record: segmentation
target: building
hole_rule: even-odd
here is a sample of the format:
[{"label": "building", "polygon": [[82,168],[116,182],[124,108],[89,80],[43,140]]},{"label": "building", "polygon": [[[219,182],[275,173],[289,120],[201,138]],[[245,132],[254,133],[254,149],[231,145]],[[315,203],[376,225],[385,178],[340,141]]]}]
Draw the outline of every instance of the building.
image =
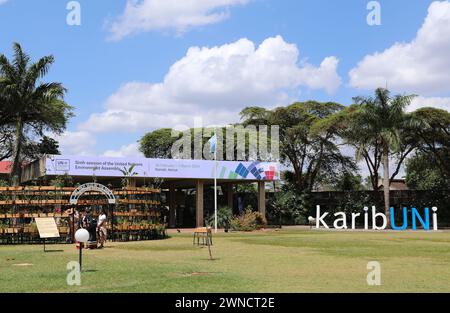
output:
[{"label": "building", "polygon": [[[408,186],[407,188],[406,180],[404,179],[395,179],[391,181],[390,188],[388,188],[392,191],[402,191],[409,190]],[[378,185],[381,191],[383,188],[383,180],[379,178]]]},{"label": "building", "polygon": [[8,180],[10,175],[12,166],[12,162],[8,161],[0,161],[0,179],[4,180]]},{"label": "building", "polygon": [[95,181],[105,185],[120,186],[126,180],[127,185],[133,187],[145,186],[150,182],[158,182],[163,189],[168,190],[169,224],[170,228],[177,226],[177,216],[179,212],[178,208],[184,203],[188,194],[195,195],[195,220],[192,226],[200,227],[204,225],[205,188],[212,188],[216,176],[217,184],[226,198],[227,205],[233,208],[233,186],[237,184],[250,183],[258,183],[258,197],[257,202],[259,212],[265,215],[266,209],[266,203],[265,186],[266,182],[279,180],[279,164],[272,162],[260,162],[193,160],[157,159],[153,159],[134,157],[122,158],[73,156],[63,155],[49,155],[24,166],[22,173],[22,183],[29,184],[35,181],[44,180],[48,181],[57,177],[68,175],[77,183],[85,183]]}]

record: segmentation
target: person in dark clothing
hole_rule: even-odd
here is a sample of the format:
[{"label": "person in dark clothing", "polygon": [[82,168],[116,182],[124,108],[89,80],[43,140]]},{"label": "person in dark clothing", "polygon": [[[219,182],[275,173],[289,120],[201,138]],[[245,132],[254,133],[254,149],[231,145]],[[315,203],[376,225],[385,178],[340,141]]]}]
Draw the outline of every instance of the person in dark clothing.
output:
[{"label": "person in dark clothing", "polygon": [[83,213],[83,216],[81,220],[81,227],[85,229],[89,232],[89,239],[87,244],[87,248],[96,248],[97,246],[97,231],[96,233],[97,225],[97,221],[92,217],[91,210],[90,208],[86,208]]}]

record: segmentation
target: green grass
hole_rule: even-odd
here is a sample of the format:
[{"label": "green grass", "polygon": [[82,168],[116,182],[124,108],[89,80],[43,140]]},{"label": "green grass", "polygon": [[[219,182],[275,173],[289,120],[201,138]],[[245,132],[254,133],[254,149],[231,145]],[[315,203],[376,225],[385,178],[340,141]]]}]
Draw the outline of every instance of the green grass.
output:
[{"label": "green grass", "polygon": [[[450,232],[334,232],[299,230],[284,230],[253,233],[220,234],[214,237],[213,255],[216,259],[210,262],[207,248],[192,247],[192,234],[178,234],[167,240],[123,243],[109,243],[105,249],[85,252],[81,286],[70,286],[66,285],[67,263],[77,259],[78,255],[74,245],[52,245],[47,249],[64,251],[43,253],[42,246],[0,246],[0,292],[450,292]],[[366,268],[368,261],[380,261],[382,273],[382,286],[367,286],[366,277],[368,272]]]}]

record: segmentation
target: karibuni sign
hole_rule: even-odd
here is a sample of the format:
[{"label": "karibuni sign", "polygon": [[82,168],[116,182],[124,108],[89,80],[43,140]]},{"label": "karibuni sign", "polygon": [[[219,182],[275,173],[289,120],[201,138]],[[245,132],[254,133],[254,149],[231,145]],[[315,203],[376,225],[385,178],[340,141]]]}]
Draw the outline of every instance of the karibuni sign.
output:
[{"label": "karibuni sign", "polygon": [[[334,229],[343,230],[350,229],[355,230],[357,224],[360,224],[362,220],[364,225],[364,230],[385,230],[388,226],[388,220],[386,214],[377,211],[375,206],[372,206],[371,210],[367,207],[364,208],[362,213],[354,212],[346,214],[345,212],[337,212],[332,215],[328,212],[321,212],[321,208],[318,204],[316,207],[316,218],[309,217],[310,222],[315,222],[316,229],[324,228],[329,230],[331,222],[330,219],[334,216],[334,220],[332,223]],[[417,230],[419,226],[424,230],[438,230],[437,206],[431,208],[432,213],[430,217],[430,208],[424,208],[421,213],[417,208],[408,209],[405,206],[402,211],[402,223],[397,225],[395,219],[395,210],[391,206],[389,214],[390,218],[390,227],[394,230],[405,230],[409,228],[409,224],[412,230]],[[409,210],[411,214],[407,214]],[[408,223],[410,219],[411,224]]]}]

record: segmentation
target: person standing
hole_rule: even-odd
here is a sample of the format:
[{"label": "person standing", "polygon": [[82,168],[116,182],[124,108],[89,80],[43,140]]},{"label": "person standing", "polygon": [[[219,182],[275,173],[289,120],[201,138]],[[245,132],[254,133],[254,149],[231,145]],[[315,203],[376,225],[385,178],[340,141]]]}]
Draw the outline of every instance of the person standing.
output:
[{"label": "person standing", "polygon": [[68,236],[68,240],[74,241],[75,239],[74,235],[77,230],[78,230],[80,222],[79,223],[80,217],[80,215],[78,211],[73,207],[67,210],[63,213],[69,216],[70,226],[69,224],[70,230],[70,236]]},{"label": "person standing", "polygon": [[87,208],[85,208],[81,210],[81,213],[78,220],[79,221],[78,224],[79,224],[78,227],[79,229],[84,228],[82,229],[87,229],[88,225]]},{"label": "person standing", "polygon": [[105,241],[106,243],[107,235],[107,229],[106,225],[107,221],[107,216],[105,211],[102,207],[100,214],[98,218],[97,229],[98,237],[98,241],[100,245],[99,248],[103,248]]},{"label": "person standing", "polygon": [[81,225],[82,223],[82,228],[86,229],[89,233],[89,239],[87,243],[87,249],[93,249],[97,248],[97,222],[92,216],[91,210],[88,206],[84,211],[84,216],[83,214]]}]

